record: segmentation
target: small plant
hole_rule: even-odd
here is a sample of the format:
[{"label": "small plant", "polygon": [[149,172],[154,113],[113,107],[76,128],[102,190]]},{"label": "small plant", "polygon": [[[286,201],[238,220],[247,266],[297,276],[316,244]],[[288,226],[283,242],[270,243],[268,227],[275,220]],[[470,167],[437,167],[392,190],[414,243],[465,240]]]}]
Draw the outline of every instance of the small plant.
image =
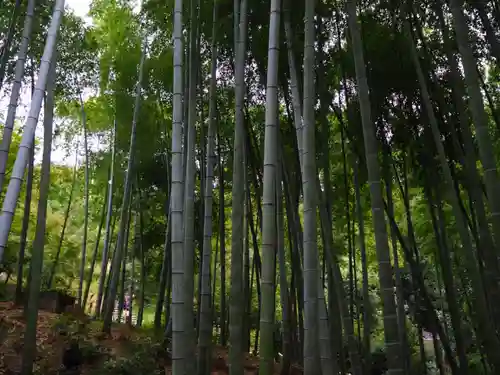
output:
[{"label": "small plant", "polygon": [[133,343],[129,349],[132,356],[106,360],[102,368],[94,372],[98,375],[163,375],[165,372],[165,365],[168,360],[168,354],[161,344],[147,342],[145,343]]},{"label": "small plant", "polygon": [[67,314],[61,314],[55,321],[52,326],[52,330],[57,334],[64,336],[72,337],[77,336],[86,336],[86,326],[72,316]]},{"label": "small plant", "polygon": [[80,349],[82,353],[82,357],[84,362],[89,364],[93,364],[101,358],[109,356],[109,352],[107,348],[101,345],[89,340],[82,340],[80,343]]}]

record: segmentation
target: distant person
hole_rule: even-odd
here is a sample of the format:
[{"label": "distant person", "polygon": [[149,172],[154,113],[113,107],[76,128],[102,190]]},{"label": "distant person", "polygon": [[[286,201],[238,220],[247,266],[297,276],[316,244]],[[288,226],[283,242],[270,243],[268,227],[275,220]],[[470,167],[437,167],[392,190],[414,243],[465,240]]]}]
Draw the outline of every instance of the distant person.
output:
[{"label": "distant person", "polygon": [[130,295],[126,294],[124,299],[123,306],[123,313],[125,317],[129,317],[128,316],[130,312],[131,299]]}]

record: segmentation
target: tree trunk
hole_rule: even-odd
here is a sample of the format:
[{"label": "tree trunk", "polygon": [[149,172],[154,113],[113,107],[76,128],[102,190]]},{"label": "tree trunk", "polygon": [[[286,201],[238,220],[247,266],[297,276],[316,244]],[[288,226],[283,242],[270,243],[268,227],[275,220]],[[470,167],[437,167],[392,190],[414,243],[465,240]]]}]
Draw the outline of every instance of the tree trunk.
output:
[{"label": "tree trunk", "polygon": [[117,128],[116,124],[116,120],[114,120],[112,144],[111,149],[111,157],[109,185],[107,199],[106,230],[103,247],[101,265],[101,269],[98,284],[98,290],[95,308],[95,317],[99,316],[101,312],[103,303],[102,304],[103,299],[104,287],[108,265],[109,250],[111,239],[111,235],[114,225],[111,227],[111,221],[113,213],[113,192],[114,170],[116,143],[116,132]]},{"label": "tree trunk", "polygon": [[303,205],[304,227],[304,331],[304,375],[316,375],[321,373],[319,357],[319,334],[318,319],[319,315],[318,298],[318,282],[319,278],[318,261],[316,216],[317,206],[315,144],[315,122],[314,107],[315,99],[314,76],[314,54],[315,32],[314,28],[315,10],[314,2],[305,0],[304,69],[304,84],[303,107],[304,127],[302,139],[303,153],[302,179],[304,199]]},{"label": "tree trunk", "polygon": [[77,302],[81,307],[82,305],[83,285],[85,276],[86,259],[87,245],[88,227],[89,205],[89,168],[88,145],[88,133],[86,121],[86,115],[83,100],[80,92],[79,100],[80,98],[81,116],[84,138],[84,161],[85,159],[84,173],[84,223],[82,243],[82,249],[80,262],[79,280],[79,284],[77,292]]},{"label": "tree trunk", "polygon": [[172,375],[185,375],[185,362],[184,317],[184,302],[183,223],[183,177],[182,134],[183,112],[183,38],[182,34],[183,26],[183,0],[175,0],[174,13],[174,57],[173,64],[174,68],[173,87],[173,111],[172,134],[172,172],[171,203],[172,233],[171,237],[172,247],[172,260],[171,264],[172,280],[172,304],[171,308],[172,324]]},{"label": "tree trunk", "polygon": [[371,325],[372,307],[370,302],[368,272],[365,236],[365,229],[363,208],[361,204],[361,195],[359,181],[359,163],[357,159],[353,163],[356,204],[356,213],[359,233],[358,236],[362,267],[362,292],[363,310],[362,308],[363,328],[364,370],[367,375],[371,372]]},{"label": "tree trunk", "polygon": [[[390,232],[393,257],[393,264],[396,290],[398,326],[401,343],[401,351],[403,359],[403,363],[405,372],[409,372],[410,360],[410,351],[408,345],[406,326],[406,319],[405,304],[403,294],[403,289],[401,272],[397,243],[397,238],[392,225]],[[384,152],[384,163],[385,185],[387,204],[387,208],[391,217],[394,217],[394,206],[392,194],[392,183],[391,164],[392,158],[390,146],[386,145]],[[409,201],[409,197],[405,195],[405,200],[406,216],[411,224]],[[404,177],[406,179],[406,171],[403,171]],[[409,229],[407,233],[412,233]],[[407,191],[403,192],[407,194]]]},{"label": "tree trunk", "polygon": [[[56,80],[56,69],[57,53],[54,48],[53,50],[47,81],[47,91],[44,109],[44,134],[43,157],[41,170],[40,189],[37,216],[37,223],[35,237],[33,244],[33,253],[31,261],[31,281],[29,285],[29,296],[26,313],[26,327],[24,335],[24,343],[22,355],[22,362],[21,375],[31,375],[33,372],[33,365],[35,361],[38,312],[44,251],[48,199],[50,187],[50,174],[51,160],[52,136],[54,113],[54,100]],[[56,10],[58,10],[58,6],[64,6],[63,1],[58,1],[56,5]]]},{"label": "tree trunk", "polygon": [[137,316],[137,326],[141,327],[142,326],[145,303],[145,292],[146,276],[145,254],[143,244],[143,230],[144,226],[143,221],[143,217],[141,207],[141,195],[139,187],[138,188],[137,206],[136,209],[136,217],[135,234],[134,245],[136,249],[136,254],[139,253],[140,255],[140,272],[141,276],[140,283],[140,289],[139,304]]},{"label": "tree trunk", "polygon": [[285,256],[285,242],[283,201],[282,178],[282,157],[277,161],[276,170],[276,181],[277,213],[277,248],[279,271],[280,296],[282,316],[282,350],[283,354],[282,363],[281,375],[289,375],[292,357],[291,322],[290,315],[291,311],[290,306],[290,297],[287,278],[287,270]]},{"label": "tree trunk", "polygon": [[[16,304],[21,304],[23,299],[23,273],[26,245],[27,247],[29,225],[31,213],[31,206],[33,185],[34,163],[35,151],[33,146],[30,151],[29,162],[27,174],[26,189],[24,204],[22,228],[21,229],[19,250],[17,264],[16,296]],[[51,282],[53,273],[52,272],[49,281]],[[68,215],[66,215],[65,220],[66,225]],[[59,248],[56,254],[59,254],[60,250]],[[33,144],[36,142],[33,139]],[[63,224],[63,229],[66,227]]]},{"label": "tree trunk", "polygon": [[112,319],[112,315],[116,299],[120,270],[120,266],[123,256],[125,243],[124,242],[126,233],[127,218],[131,194],[135,151],[137,122],[139,114],[139,108],[141,99],[143,75],[144,71],[144,63],[146,56],[146,41],[145,39],[139,67],[139,76],[136,89],[136,95],[133,116],[130,142],[127,169],[125,177],[123,199],[120,216],[120,226],[118,234],[116,249],[113,258],[112,270],[110,276],[110,285],[105,306],[105,313],[103,325],[103,332],[110,333]]},{"label": "tree trunk", "polygon": [[263,375],[271,375],[274,370],[274,342],[273,338],[275,323],[275,278],[276,266],[275,262],[276,226],[276,198],[277,186],[276,173],[278,150],[279,115],[278,110],[278,82],[279,36],[281,5],[281,0],[271,0],[270,8],[269,34],[266,100],[264,151],[264,168],[262,242],[262,304],[260,318],[260,343],[259,347],[260,355],[259,373]]},{"label": "tree trunk", "polygon": [[200,330],[198,346],[198,375],[204,375],[210,373],[211,347],[213,327],[212,329],[213,306],[211,303],[211,290],[210,273],[212,250],[212,235],[213,190],[214,170],[214,166],[217,162],[215,154],[215,137],[217,130],[217,108],[216,95],[217,83],[216,79],[218,51],[217,48],[217,14],[218,6],[214,0],[213,11],[212,42],[211,43],[211,66],[209,114],[209,125],[207,137],[207,158],[206,165],[204,207],[203,250],[203,257],[201,279],[201,291],[200,320],[199,324]]},{"label": "tree trunk", "polygon": [[[23,274],[25,254],[31,211],[31,207],[33,184],[35,150],[32,146],[29,156],[25,198],[24,203],[23,219],[20,237],[20,244],[17,263],[15,301],[19,306],[23,301]],[[31,93],[33,96],[35,83],[34,80],[34,72],[31,78]],[[73,179],[72,190],[73,192],[73,187],[76,180],[76,167],[74,170]],[[68,213],[65,217],[65,224],[67,221]],[[35,144],[35,138],[31,143]],[[76,158],[75,160],[75,168],[76,166]],[[57,252],[61,252],[59,248]],[[66,227],[63,224],[63,229]]]},{"label": "tree trunk", "polygon": [[380,175],[380,168],[378,160],[378,142],[376,138],[375,125],[372,120],[370,98],[363,52],[363,47],[356,12],[356,0],[347,0],[347,7],[349,27],[354,58],[357,86],[359,95],[362,125],[371,201],[377,258],[379,267],[379,277],[382,299],[385,339],[389,370],[392,375],[404,374],[404,368],[401,356],[401,346],[397,318],[396,308],[393,293],[393,275],[391,263],[384,209]]},{"label": "tree trunk", "polygon": [[[232,220],[231,274],[229,332],[229,357],[230,375],[243,375],[243,337],[242,333],[244,307],[243,290],[243,280],[241,276],[243,272],[243,227],[244,205],[244,154],[245,150],[244,123],[245,73],[247,30],[247,8],[248,0],[242,0],[239,9],[239,28],[236,36],[237,42],[235,69],[236,94],[235,125],[234,142],[232,201]],[[238,17],[237,8],[234,15]]]},{"label": "tree trunk", "polygon": [[[186,351],[186,358],[193,358],[194,356],[196,333],[193,323],[194,311],[193,303],[194,295],[194,281],[195,275],[194,271],[195,255],[194,232],[194,204],[195,198],[194,193],[196,181],[195,147],[196,139],[196,130],[197,108],[196,102],[197,92],[198,53],[197,48],[197,38],[198,28],[197,9],[199,5],[199,0],[191,0],[190,9],[190,32],[188,92],[187,104],[188,108],[187,130],[187,143],[185,149],[186,156],[184,194],[184,220],[183,224],[184,232],[184,290],[185,294],[184,299],[184,304],[185,328],[184,328]],[[195,370],[196,361],[186,361],[186,372],[192,374]]]},{"label": "tree trunk", "polygon": [[[88,299],[91,284],[93,280],[93,276],[99,250],[99,246],[101,237],[102,229],[103,228],[106,215],[106,207],[107,205],[105,201],[102,208],[102,212],[97,235],[94,249],[92,257],[91,262],[90,268],[86,286],[84,291],[82,307],[85,309]],[[109,188],[109,184],[107,184],[106,189],[107,191]],[[104,197],[108,195],[106,190]]]},{"label": "tree trunk", "polygon": [[226,267],[225,226],[225,205],[224,201],[225,197],[224,182],[224,170],[222,161],[220,136],[218,130],[217,140],[219,167],[219,227],[220,249],[220,267],[221,271],[220,300],[220,316],[219,323],[221,328],[220,337],[220,345],[225,346],[227,341],[226,320]]},{"label": "tree trunk", "polygon": [[[165,232],[165,241],[164,246],[162,266],[160,272],[160,277],[158,287],[158,297],[156,303],[156,307],[154,321],[154,327],[157,332],[160,332],[162,323],[162,313],[166,305],[170,301],[164,301],[165,297],[165,293],[168,275],[169,273],[169,268],[171,268],[171,264],[169,262],[169,252],[171,243],[169,233],[170,233],[171,203],[171,197],[167,194],[166,213],[167,221]],[[167,315],[164,319],[168,319]],[[165,321],[165,325],[168,323]]]}]

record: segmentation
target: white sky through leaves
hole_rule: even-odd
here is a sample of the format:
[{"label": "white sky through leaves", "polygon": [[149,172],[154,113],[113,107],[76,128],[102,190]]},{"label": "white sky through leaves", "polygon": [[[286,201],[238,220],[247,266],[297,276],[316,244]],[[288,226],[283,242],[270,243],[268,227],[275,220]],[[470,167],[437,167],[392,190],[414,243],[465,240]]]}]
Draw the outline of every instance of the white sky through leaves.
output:
[{"label": "white sky through leaves", "polygon": [[[67,7],[72,10],[78,16],[82,18],[90,24],[91,20],[87,15],[92,0],[66,0]],[[29,109],[30,99],[29,91],[23,86],[21,93],[19,104],[16,117],[19,121],[23,121]],[[74,156],[70,156],[56,144],[54,144],[51,159],[52,163],[57,164],[74,164]],[[1,89],[0,96],[0,122],[3,122],[6,116],[9,99],[9,93]],[[43,137],[43,128],[38,125],[36,133],[38,137]],[[39,147],[36,157],[36,162],[41,162],[41,150]]]}]

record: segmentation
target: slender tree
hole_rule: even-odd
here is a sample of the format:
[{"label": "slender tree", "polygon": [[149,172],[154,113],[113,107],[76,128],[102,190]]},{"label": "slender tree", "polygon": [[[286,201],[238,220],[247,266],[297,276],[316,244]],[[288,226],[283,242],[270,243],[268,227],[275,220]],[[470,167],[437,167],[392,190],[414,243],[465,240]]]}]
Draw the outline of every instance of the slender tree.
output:
[{"label": "slender tree", "polygon": [[369,291],[369,284],[368,269],[366,249],[363,209],[361,202],[361,194],[359,182],[359,162],[356,158],[353,162],[353,174],[354,180],[356,207],[356,213],[359,233],[358,236],[362,267],[362,291],[363,311],[362,315],[363,331],[363,344],[365,364],[364,369],[365,373],[370,373],[371,369],[371,361],[370,357],[371,353],[371,320],[370,311],[371,309]]},{"label": "slender tree", "polygon": [[292,99],[294,119],[294,123],[297,136],[299,158],[301,167],[302,168],[303,163],[302,159],[303,155],[302,134],[303,130],[302,117],[302,113],[300,97],[300,89],[298,81],[299,80],[295,60],[293,46],[293,39],[290,15],[290,0],[284,0],[283,7],[283,13],[285,37],[287,48],[287,55],[290,78],[290,87],[292,94]]},{"label": "slender tree", "polygon": [[248,0],[241,0],[239,10],[234,8],[234,16],[239,18],[239,28],[236,36],[237,42],[235,69],[235,85],[236,97],[235,126],[233,154],[232,218],[231,274],[229,331],[230,335],[229,350],[230,375],[243,375],[243,313],[244,309],[243,292],[243,234],[244,196],[244,159],[243,154],[245,150],[244,144],[245,138],[244,122],[245,72],[247,29],[247,10]]},{"label": "slender tree", "polygon": [[145,258],[143,242],[143,227],[144,229],[143,217],[141,209],[141,199],[142,199],[140,190],[139,188],[136,200],[135,235],[134,241],[135,251],[136,254],[139,254],[140,260],[140,287],[139,304],[136,323],[138,327],[142,326],[144,312],[145,302],[145,287],[147,275],[146,270]]},{"label": "slender tree", "polygon": [[44,139],[43,154],[37,215],[37,222],[31,262],[31,280],[29,284],[29,299],[27,304],[26,317],[26,327],[24,335],[24,343],[22,355],[22,364],[21,375],[31,375],[33,372],[33,365],[36,355],[36,343],[38,312],[44,251],[48,199],[50,187],[50,175],[53,121],[54,117],[54,101],[56,78],[56,67],[57,53],[54,48],[50,68],[48,74],[47,91],[44,109]]},{"label": "slender tree", "polygon": [[218,128],[217,138],[219,179],[219,226],[220,248],[220,269],[221,274],[220,279],[221,279],[220,288],[220,344],[224,346],[226,345],[227,336],[226,323],[226,314],[227,308],[226,301],[226,262],[225,225],[226,218],[225,213],[225,207],[224,198],[225,194],[224,183],[224,172],[222,156],[222,150],[220,136],[220,129]]},{"label": "slender tree", "polygon": [[[28,166],[26,185],[26,191],[24,203],[23,221],[22,223],[20,243],[17,262],[16,285],[16,303],[21,304],[23,300],[23,283],[24,279],[23,275],[25,256],[25,252],[27,244],[28,232],[30,221],[31,206],[33,185],[35,151],[33,146],[30,151]],[[35,85],[34,72],[32,72],[31,81],[31,93],[33,96]],[[35,140],[33,140],[33,144],[35,144]]]},{"label": "slender tree", "polygon": [[318,300],[319,260],[317,246],[317,234],[316,211],[317,213],[315,142],[315,121],[314,110],[315,98],[314,75],[314,54],[315,32],[314,28],[315,10],[315,1],[305,0],[304,73],[303,115],[304,121],[302,136],[302,143],[303,151],[302,182],[304,195],[303,210],[304,224],[303,253],[304,263],[304,356],[304,375],[315,375],[321,372],[319,365],[319,334],[318,319],[319,315]]},{"label": "slender tree", "polygon": [[108,295],[107,295],[103,326],[103,332],[109,333],[111,328],[113,310],[117,294],[120,271],[120,266],[123,259],[124,250],[127,245],[125,241],[126,232],[128,225],[128,214],[131,194],[134,163],[134,157],[136,145],[136,133],[139,110],[141,99],[142,87],[144,72],[144,64],[146,56],[147,40],[145,37],[143,44],[139,69],[139,75],[136,87],[136,95],[133,116],[127,168],[125,177],[123,199],[120,215],[120,225],[115,252],[112,259],[112,268],[110,276],[110,283]]},{"label": "slender tree", "polygon": [[184,375],[185,355],[184,326],[184,274],[183,237],[183,187],[182,134],[183,112],[183,39],[182,35],[183,25],[183,0],[175,0],[174,13],[174,29],[173,36],[174,40],[173,69],[174,73],[173,82],[173,94],[172,151],[171,212],[171,229],[172,259],[171,263],[172,285],[172,305],[171,309],[172,321],[172,375]]},{"label": "slender tree", "polygon": [[98,286],[98,290],[94,314],[97,318],[101,313],[101,310],[103,297],[104,287],[108,265],[108,259],[111,237],[112,226],[111,225],[111,221],[113,214],[113,194],[114,172],[115,157],[117,128],[115,119],[114,121],[111,145],[111,158],[110,171],[108,183],[107,197],[106,222],[105,234],[103,247],[102,256]]},{"label": "slender tree", "polygon": [[61,253],[67,227],[71,210],[77,179],[78,161],[78,148],[75,153],[75,160],[73,168],[73,172],[72,183],[70,191],[70,195],[68,199],[68,203],[66,209],[65,216],[63,224],[55,257],[53,261],[47,282],[47,287],[49,290],[52,286],[53,280],[55,276],[57,266],[59,262],[60,255]]},{"label": "slender tree", "polygon": [[213,174],[214,166],[217,162],[215,152],[215,137],[217,129],[216,100],[217,79],[216,81],[218,51],[217,46],[217,16],[218,4],[214,0],[213,9],[213,18],[211,51],[211,64],[209,116],[209,124],[207,136],[207,156],[204,206],[203,252],[203,256],[201,282],[201,292],[200,321],[199,325],[200,329],[198,345],[199,349],[198,358],[198,375],[204,375],[210,373],[210,359],[211,355],[210,346],[212,339],[212,315],[211,294],[210,271],[212,251],[212,222],[213,200],[213,182],[214,178]]},{"label": "slender tree", "polygon": [[372,120],[368,84],[366,74],[366,68],[364,60],[362,41],[356,14],[356,0],[347,0],[347,8],[349,28],[353,52],[357,86],[359,96],[365,151],[370,192],[377,257],[379,269],[379,279],[382,298],[383,313],[385,338],[389,369],[392,375],[404,374],[403,363],[401,359],[400,340],[395,302],[393,292],[393,274],[392,270],[385,217],[379,164],[378,159],[378,142],[376,138],[375,125]]},{"label": "slender tree", "polygon": [[282,315],[282,349],[283,355],[281,375],[289,374],[292,358],[292,334],[291,319],[290,294],[287,277],[287,270],[285,256],[285,240],[284,219],[283,202],[282,169],[282,158],[279,154],[276,169],[276,183],[277,215],[276,219],[277,225],[277,239],[276,243],[279,268],[280,299]]},{"label": "slender tree", "polygon": [[281,4],[281,0],[271,0],[270,8],[267,78],[265,126],[263,200],[262,247],[262,276],[261,283],[262,303],[260,317],[260,359],[259,372],[263,375],[271,375],[274,369],[273,342],[275,307],[275,280],[276,266],[275,247],[277,235],[276,226],[276,172],[278,152],[278,144],[277,140],[279,128],[278,103],[278,66],[280,37],[279,39]]},{"label": "slender tree", "polygon": [[26,183],[26,192],[24,202],[23,217],[17,263],[16,284],[16,303],[21,305],[23,297],[23,279],[25,255],[28,239],[28,233],[30,220],[33,185],[34,164],[35,152],[34,153],[34,146],[30,151]]},{"label": "slender tree", "polygon": [[[194,196],[196,181],[196,163],[195,159],[196,147],[197,92],[198,54],[197,46],[198,24],[197,10],[199,5],[199,0],[191,0],[190,9],[190,31],[188,93],[187,104],[188,108],[187,127],[187,141],[185,149],[185,172],[184,195],[184,268],[184,291],[186,294],[184,298],[185,318],[185,322],[184,333],[186,337],[186,355],[188,359],[194,357],[195,341],[195,328],[193,325],[194,310],[193,306],[194,290],[194,271],[195,255],[194,232],[194,206],[195,196]],[[196,361],[186,361],[186,373],[194,373]]]},{"label": "slender tree", "polygon": [[[107,204],[104,202],[101,212],[101,217],[99,223],[98,230],[90,264],[89,274],[87,278],[87,283],[84,290],[82,303],[81,306],[85,307],[87,304],[91,284],[92,284],[95,266],[97,259],[101,237],[102,229],[103,228],[106,215],[106,208]],[[108,183],[105,190],[109,189],[109,185]],[[104,195],[105,197],[108,195],[106,191]]]},{"label": "slender tree", "polygon": [[[25,69],[25,66],[32,30],[35,6],[36,0],[29,0],[28,2],[20,48],[18,54],[18,58],[16,62],[14,82],[12,88],[8,107],[7,116],[3,131],[2,141],[0,145],[0,192],[3,191],[8,156],[12,139],[12,136],[18,103]],[[0,81],[0,87],[3,80],[3,72]],[[0,67],[1,71],[5,70]]]},{"label": "slender tree", "polygon": [[[171,245],[170,233],[171,227],[170,229],[171,205],[171,198],[169,193],[166,205],[167,209],[166,211],[167,221],[165,236],[162,266],[160,273],[160,278],[158,288],[158,298],[156,304],[156,308],[154,320],[154,324],[155,330],[160,331],[162,323],[162,314],[164,309],[168,310],[167,306],[171,303],[165,297],[166,288],[169,275],[169,271],[171,267],[170,262],[170,243]],[[169,318],[167,314],[165,319]]]},{"label": "slender tree", "polygon": [[84,224],[82,242],[82,248],[80,264],[79,279],[77,294],[77,302],[80,306],[82,305],[83,287],[85,276],[87,245],[88,227],[89,205],[89,167],[88,134],[86,119],[86,114],[81,92],[79,96],[81,112],[81,118],[83,130],[84,148],[84,220]]}]

